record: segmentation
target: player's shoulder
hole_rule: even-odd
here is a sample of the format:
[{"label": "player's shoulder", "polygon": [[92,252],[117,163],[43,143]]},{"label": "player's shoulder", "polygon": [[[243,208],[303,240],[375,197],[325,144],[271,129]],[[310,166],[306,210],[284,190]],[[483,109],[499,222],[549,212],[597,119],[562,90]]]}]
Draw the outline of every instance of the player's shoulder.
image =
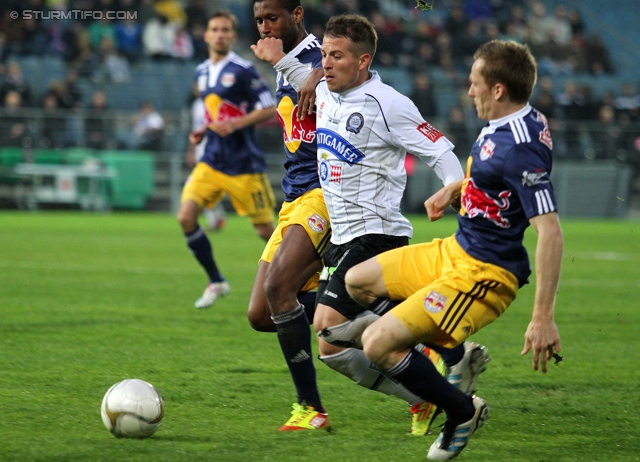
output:
[{"label": "player's shoulder", "polygon": [[320,53],[321,51],[321,44],[320,40],[314,37],[305,45],[305,46],[302,51],[305,52],[316,53]]},{"label": "player's shoulder", "polygon": [[254,69],[254,64],[250,61],[249,60],[244,58],[233,52],[231,52],[229,58],[229,64],[233,64],[238,66],[244,69],[250,70]]},{"label": "player's shoulder", "polygon": [[525,108],[500,120],[496,131],[488,135],[489,142],[482,146],[483,152],[487,151],[487,144],[499,156],[503,155],[517,162],[509,162],[515,166],[527,165],[532,162],[537,165],[541,162],[545,164],[551,162],[551,151],[552,145],[546,122],[538,111],[527,105]]},{"label": "player's shoulder", "polygon": [[200,74],[204,72],[208,69],[210,63],[210,59],[206,59],[196,66],[195,71],[196,74]]},{"label": "player's shoulder", "polygon": [[528,105],[522,109],[491,123],[496,125],[494,138],[498,138],[502,142],[517,145],[521,145],[534,143],[538,140],[537,132],[544,127],[544,123],[538,117],[539,113]]},{"label": "player's shoulder", "polygon": [[321,42],[316,37],[311,34],[309,34],[304,40],[293,49],[291,53],[302,62],[315,61],[321,58]]},{"label": "player's shoulder", "polygon": [[383,110],[387,112],[393,112],[398,111],[402,112],[414,106],[413,102],[406,96],[401,93],[391,86],[385,83],[382,80],[378,79],[371,82],[365,90],[365,94],[376,101]]}]

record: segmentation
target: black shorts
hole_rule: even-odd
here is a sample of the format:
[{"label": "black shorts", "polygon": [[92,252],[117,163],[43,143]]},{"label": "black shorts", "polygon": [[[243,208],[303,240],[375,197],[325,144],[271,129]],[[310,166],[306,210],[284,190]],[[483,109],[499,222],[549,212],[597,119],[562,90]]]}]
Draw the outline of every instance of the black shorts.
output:
[{"label": "black shorts", "polygon": [[348,318],[353,319],[365,309],[350,297],[345,286],[345,275],[350,268],[385,251],[408,245],[409,238],[405,236],[400,237],[377,234],[370,234],[355,238],[348,243],[340,245],[329,244],[324,255],[324,268],[320,280],[320,287],[326,286],[320,297],[319,303],[329,306]]}]

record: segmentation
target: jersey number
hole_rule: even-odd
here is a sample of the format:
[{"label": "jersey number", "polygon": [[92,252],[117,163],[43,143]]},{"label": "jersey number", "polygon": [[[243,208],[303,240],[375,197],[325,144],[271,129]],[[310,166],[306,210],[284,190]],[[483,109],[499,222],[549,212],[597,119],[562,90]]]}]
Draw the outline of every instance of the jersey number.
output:
[{"label": "jersey number", "polygon": [[265,207],[265,201],[262,192],[254,192],[256,193],[252,193],[252,196],[256,210],[264,209]]}]

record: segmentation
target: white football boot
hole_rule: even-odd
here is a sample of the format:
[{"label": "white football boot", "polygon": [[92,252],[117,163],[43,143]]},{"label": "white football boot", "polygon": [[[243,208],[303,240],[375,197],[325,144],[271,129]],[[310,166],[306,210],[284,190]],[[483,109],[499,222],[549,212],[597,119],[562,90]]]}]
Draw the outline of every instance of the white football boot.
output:
[{"label": "white football boot", "polygon": [[490,359],[487,348],[475,342],[465,341],[464,346],[465,352],[463,358],[456,364],[450,367],[447,376],[447,380],[458,389],[467,394],[473,394],[475,391],[476,382],[480,373],[486,371],[486,366]]},{"label": "white football boot", "polygon": [[470,438],[477,429],[480,428],[489,417],[489,409],[485,401],[481,397],[473,396],[473,403],[475,410],[474,416],[468,421],[463,423],[457,424],[447,420],[443,426],[442,430],[435,442],[431,446],[427,455],[427,459],[432,460],[450,460],[458,456],[463,449],[467,446]]},{"label": "white football boot", "polygon": [[207,308],[213,305],[217,299],[226,295],[230,293],[230,285],[226,280],[221,282],[213,283],[209,283],[203,294],[195,303],[195,307],[199,309]]}]

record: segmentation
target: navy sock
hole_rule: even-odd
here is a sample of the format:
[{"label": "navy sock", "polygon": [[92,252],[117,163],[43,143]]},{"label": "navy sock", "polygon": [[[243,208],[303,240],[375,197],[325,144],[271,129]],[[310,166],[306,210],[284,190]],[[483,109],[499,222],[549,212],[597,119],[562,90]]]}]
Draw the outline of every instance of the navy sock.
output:
[{"label": "navy sock", "polygon": [[447,413],[447,418],[460,423],[468,421],[473,417],[475,410],[471,396],[461,392],[440,375],[431,361],[422,354],[412,349],[398,364],[390,368],[387,372],[414,394],[425,400],[438,406]]},{"label": "navy sock", "polygon": [[293,310],[272,316],[274,322],[276,326],[278,339],[297,391],[298,403],[313,406],[318,412],[324,412],[316,382],[316,372],[312,357],[311,342],[311,331],[302,304]]},{"label": "navy sock", "polygon": [[206,234],[202,228],[198,226],[195,231],[189,234],[185,234],[188,246],[194,256],[206,272],[209,278],[210,282],[221,282],[225,280],[219,271],[215,262],[211,245],[209,240]]},{"label": "navy sock", "polygon": [[464,344],[460,344],[453,348],[446,348],[442,346],[428,343],[426,345],[433,350],[440,354],[447,366],[451,367],[455,365],[463,358],[465,350],[464,349]]},{"label": "navy sock", "polygon": [[313,324],[313,320],[315,312],[316,306],[316,292],[299,292],[297,295],[298,301],[303,305],[306,317],[309,322],[309,324]]}]

